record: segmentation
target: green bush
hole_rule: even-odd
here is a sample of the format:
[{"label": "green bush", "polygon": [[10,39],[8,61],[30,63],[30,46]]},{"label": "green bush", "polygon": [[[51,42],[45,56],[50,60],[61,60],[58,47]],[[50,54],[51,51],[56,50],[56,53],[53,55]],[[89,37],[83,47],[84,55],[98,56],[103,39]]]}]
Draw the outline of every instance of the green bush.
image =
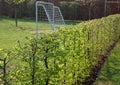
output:
[{"label": "green bush", "polygon": [[[80,24],[59,29],[54,32],[50,34],[40,34],[40,35],[37,42],[35,38],[27,38],[26,42],[23,44],[19,43],[18,45],[10,56],[16,56],[15,61],[19,62],[15,64],[19,65],[19,69],[17,66],[17,75],[11,81],[11,85],[62,85],[71,85],[79,81],[79,84],[85,81],[85,78],[88,77],[93,66],[95,66],[101,58],[100,59],[100,55],[104,55],[107,51],[108,48],[119,38],[120,34],[120,28],[119,30],[120,24],[119,26],[120,20],[120,15],[112,15],[114,16],[109,16],[106,18],[98,19],[90,21],[80,23]],[[14,66],[14,61],[13,64],[10,64]]]}]

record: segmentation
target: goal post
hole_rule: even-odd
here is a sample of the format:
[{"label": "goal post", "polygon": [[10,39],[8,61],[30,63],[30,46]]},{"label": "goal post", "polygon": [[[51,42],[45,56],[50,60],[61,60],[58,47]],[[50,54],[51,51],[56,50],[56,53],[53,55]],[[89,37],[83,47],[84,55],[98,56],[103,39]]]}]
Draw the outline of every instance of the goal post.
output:
[{"label": "goal post", "polygon": [[[51,3],[44,2],[40,1],[37,1],[36,4],[36,37],[38,37],[38,33],[39,29],[38,31],[39,26],[38,28],[39,20],[41,24],[42,21],[44,21],[48,20],[50,24],[52,30],[54,30],[53,22],[52,18],[53,20],[53,14],[52,16],[53,12],[53,6],[55,6]],[[51,11],[50,12],[50,10],[51,10]],[[51,14],[51,12],[52,12],[52,13]]]},{"label": "goal post", "polygon": [[[54,6],[54,25],[56,29],[56,26],[59,27],[59,24],[61,27],[62,25],[65,26],[65,22],[64,22],[64,19],[62,15],[60,8],[58,6]],[[58,26],[57,26],[58,25]]]},{"label": "goal post", "polygon": [[65,24],[64,19],[61,12],[59,7],[58,6],[54,6],[54,4],[52,3],[40,1],[37,1],[36,4],[36,34],[38,37],[38,32],[39,26],[38,28],[39,23],[43,22],[41,21],[48,22],[49,22],[50,28],[53,30],[57,29],[58,27],[66,25]]}]

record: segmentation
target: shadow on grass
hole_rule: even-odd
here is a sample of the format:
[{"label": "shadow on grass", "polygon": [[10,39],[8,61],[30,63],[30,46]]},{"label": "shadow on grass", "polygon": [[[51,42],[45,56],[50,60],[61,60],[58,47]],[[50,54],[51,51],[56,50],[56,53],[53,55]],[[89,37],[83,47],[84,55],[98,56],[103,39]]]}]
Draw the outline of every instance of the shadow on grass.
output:
[{"label": "shadow on grass", "polygon": [[99,75],[99,76],[94,84],[95,85],[120,85],[120,40],[119,42],[115,48],[112,52],[104,66],[101,71]]}]

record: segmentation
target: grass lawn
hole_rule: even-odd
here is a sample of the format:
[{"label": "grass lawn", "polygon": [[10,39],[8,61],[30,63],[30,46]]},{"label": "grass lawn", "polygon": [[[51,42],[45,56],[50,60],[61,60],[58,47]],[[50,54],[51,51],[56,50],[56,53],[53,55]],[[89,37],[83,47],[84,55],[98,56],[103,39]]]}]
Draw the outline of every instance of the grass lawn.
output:
[{"label": "grass lawn", "polygon": [[108,59],[108,60],[105,64],[101,71],[99,76],[94,84],[95,85],[120,85],[120,40],[119,42],[112,52]]},{"label": "grass lawn", "polygon": [[[35,21],[27,20],[21,20],[23,19],[18,20],[18,27],[15,27],[15,23],[14,19],[3,18],[1,19],[0,20],[0,48],[11,48],[15,45],[18,40],[23,41],[24,41],[25,37],[32,34],[36,32],[35,29],[36,31],[36,26]],[[39,24],[39,28],[40,32],[46,32],[46,30],[49,32],[48,30],[50,30],[50,28],[49,24],[44,22],[45,23]]]},{"label": "grass lawn", "polygon": [[[23,41],[24,41],[25,37],[29,35],[37,33],[36,32],[36,25],[35,21],[26,19],[25,20],[23,19],[19,19],[18,22],[18,27],[15,27],[15,21],[14,19],[6,18],[0,18],[0,48],[10,48],[14,47],[14,46],[18,40]],[[50,24],[47,22],[41,22],[38,24],[39,32],[46,33],[51,32]],[[66,21],[67,25],[69,25],[74,24],[79,22],[77,21],[78,22],[73,21],[75,22],[70,21]]]}]

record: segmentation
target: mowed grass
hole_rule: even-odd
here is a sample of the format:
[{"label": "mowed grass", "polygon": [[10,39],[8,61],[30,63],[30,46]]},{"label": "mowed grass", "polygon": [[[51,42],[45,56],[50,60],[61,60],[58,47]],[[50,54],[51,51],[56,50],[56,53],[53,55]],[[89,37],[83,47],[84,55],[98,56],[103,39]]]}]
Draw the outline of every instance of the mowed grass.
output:
[{"label": "mowed grass", "polygon": [[[0,49],[2,49],[6,48],[10,49],[16,45],[17,41],[23,42],[24,41],[26,36],[30,36],[34,34],[35,36],[36,30],[36,24],[35,20],[25,19],[18,19],[18,27],[15,26],[15,20],[10,18],[0,18]],[[45,22],[46,21],[42,22],[39,22],[38,25],[39,34],[42,33],[49,33],[53,30],[51,30],[49,22]],[[70,21],[66,21],[67,25],[71,25],[75,24],[80,22],[79,21],[75,22],[74,20],[74,22]]]},{"label": "mowed grass", "polygon": [[99,76],[94,84],[95,85],[120,85],[120,40],[119,42],[112,52],[104,66],[101,71]]},{"label": "mowed grass", "polygon": [[[9,49],[13,47],[14,47],[14,46],[17,42],[18,40],[22,42],[24,41],[26,36],[29,36],[35,34],[36,30],[36,25],[35,21],[30,20],[26,20],[20,19],[18,21],[18,27],[15,26],[15,21],[16,20],[7,18],[3,18],[1,19],[0,20],[0,49],[8,48]],[[43,33],[47,31],[45,30],[49,30],[48,32],[50,32],[50,26],[49,23],[43,22],[44,23],[40,23],[38,27],[39,27],[39,31]]]}]

